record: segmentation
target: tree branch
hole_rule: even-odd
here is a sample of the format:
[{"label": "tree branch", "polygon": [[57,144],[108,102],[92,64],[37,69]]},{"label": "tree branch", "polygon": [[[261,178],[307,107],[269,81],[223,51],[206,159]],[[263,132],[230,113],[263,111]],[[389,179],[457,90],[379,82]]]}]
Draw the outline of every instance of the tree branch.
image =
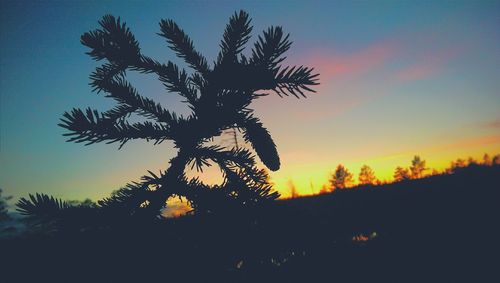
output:
[{"label": "tree branch", "polygon": [[188,65],[205,76],[210,72],[207,61],[200,53],[195,50],[192,40],[185,34],[183,30],[179,28],[177,24],[173,21],[169,19],[170,20],[161,20],[160,24],[161,32],[157,34],[166,38],[170,48],[180,57],[183,58]]},{"label": "tree branch", "polygon": [[106,141],[108,143],[120,142],[120,148],[128,141],[132,139],[139,139],[154,140],[156,145],[167,139],[172,139],[172,136],[167,126],[159,124],[154,124],[148,121],[141,123],[130,124],[122,120],[118,121],[109,118],[95,110],[88,108],[85,112],[80,109],[74,108],[70,113],[65,112],[59,126],[65,128],[71,132],[62,135],[70,137],[67,141],[80,143],[84,141],[86,146],[94,143]]}]

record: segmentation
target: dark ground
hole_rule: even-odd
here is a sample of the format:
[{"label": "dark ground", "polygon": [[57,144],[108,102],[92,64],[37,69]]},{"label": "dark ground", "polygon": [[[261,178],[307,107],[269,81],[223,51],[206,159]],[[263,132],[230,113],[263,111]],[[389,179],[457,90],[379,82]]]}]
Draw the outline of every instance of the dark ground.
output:
[{"label": "dark ground", "polygon": [[0,240],[1,282],[167,282],[171,281],[192,282],[500,282],[499,226],[500,190],[500,167],[471,166],[453,175],[441,175],[393,184],[338,191],[331,194],[280,201],[269,207],[221,216],[187,216],[152,225],[135,224],[112,230],[57,233],[52,235],[32,235]]}]

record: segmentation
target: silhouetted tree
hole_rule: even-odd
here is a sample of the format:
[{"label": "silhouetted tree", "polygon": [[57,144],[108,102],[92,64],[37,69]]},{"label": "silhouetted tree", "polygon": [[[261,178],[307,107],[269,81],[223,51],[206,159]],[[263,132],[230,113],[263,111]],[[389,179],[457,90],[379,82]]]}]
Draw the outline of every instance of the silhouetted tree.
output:
[{"label": "silhouetted tree", "polygon": [[486,152],[483,156],[483,165],[490,166],[492,165],[492,159]]},{"label": "silhouetted tree", "polygon": [[451,173],[455,173],[463,168],[464,168],[467,166],[467,162],[463,159],[459,158],[455,161],[452,161],[450,167],[447,171],[447,172],[451,174]]},{"label": "silhouetted tree", "polygon": [[467,165],[469,166],[473,165],[471,166],[477,165],[480,163],[473,158],[474,157],[469,157],[467,161]]},{"label": "silhouetted tree", "polygon": [[495,165],[500,165],[500,154],[495,155],[492,159],[492,164]]},{"label": "silhouetted tree", "polygon": [[[144,213],[148,215],[157,215],[170,196],[184,196],[196,211],[212,211],[223,208],[230,200],[240,205],[248,206],[275,199],[280,195],[272,190],[265,170],[257,169],[254,154],[243,147],[230,149],[207,143],[227,129],[236,128],[241,131],[246,142],[250,143],[262,162],[272,171],[279,170],[280,162],[276,146],[269,133],[250,107],[252,101],[272,93],[283,96],[305,97],[305,92],[313,91],[310,87],[319,84],[312,68],[304,67],[282,67],[281,63],[285,60],[284,53],[291,47],[291,42],[281,27],[269,27],[256,41],[249,57],[242,53],[252,31],[251,20],[246,12],[241,11],[231,16],[220,44],[221,49],[213,65],[195,49],[192,41],[173,20],[161,20],[159,35],[165,38],[169,46],[194,72],[189,74],[170,61],[162,63],[143,54],[137,41],[127,26],[121,20],[110,15],[104,16],[100,22],[101,28],[81,35],[81,43],[90,48],[89,55],[97,61],[107,61],[91,74],[91,85],[95,91],[115,100],[117,105],[104,113],[91,109],[75,109],[65,113],[60,126],[68,130],[66,134],[71,142],[90,144],[101,142],[118,143],[120,148],[132,139],[143,139],[158,144],[166,140],[172,140],[179,153],[170,160],[170,168],[158,174],[151,172],[140,181],[131,183],[111,196],[98,202],[100,208],[104,210],[121,211],[129,216]],[[136,71],[146,74],[156,74],[168,92],[181,95],[192,111],[186,118],[166,109],[158,103],[141,95],[126,79],[126,71]],[[188,180],[184,172],[187,164],[201,171],[210,162],[216,163],[223,173],[224,181],[221,185],[208,186],[196,178]],[[29,200],[23,198],[20,208],[29,215]],[[142,116],[145,121],[129,121],[130,114]],[[66,208],[54,203],[53,207]],[[41,198],[50,202],[50,198]]]},{"label": "silhouetted tree", "polygon": [[423,176],[423,172],[429,168],[426,168],[426,161],[421,159],[420,156],[416,155],[418,156],[414,156],[414,158],[412,161],[412,165],[410,166],[411,178],[416,179],[420,178]]},{"label": "silhouetted tree", "polygon": [[342,165],[340,163],[337,167],[330,180],[331,190],[337,189],[344,189],[352,185],[353,181],[353,175]]},{"label": "silhouetted tree", "polygon": [[393,176],[395,180],[395,181],[399,182],[400,181],[409,180],[411,177],[408,169],[399,166],[397,167],[396,168]]},{"label": "silhouetted tree", "polygon": [[375,175],[373,169],[366,165],[363,165],[361,168],[358,179],[360,184],[363,185],[371,185],[376,183],[377,179]]}]

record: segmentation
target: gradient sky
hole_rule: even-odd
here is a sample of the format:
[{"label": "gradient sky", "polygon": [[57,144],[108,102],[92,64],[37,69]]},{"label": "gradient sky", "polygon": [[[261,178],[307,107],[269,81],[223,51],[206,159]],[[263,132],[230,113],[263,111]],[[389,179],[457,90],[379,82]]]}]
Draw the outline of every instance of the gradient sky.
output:
[{"label": "gradient sky", "polygon": [[[144,53],[156,59],[178,61],[159,35],[159,20],[169,18],[175,20],[194,41],[197,48],[212,62],[216,57],[219,43],[229,16],[237,10],[245,9],[253,19],[254,36],[270,25],[282,25],[294,41],[286,62],[316,67],[321,74],[318,92],[305,99],[267,97],[254,103],[254,108],[274,138],[281,156],[282,168],[271,174],[277,189],[286,195],[291,181],[302,194],[318,192],[336,165],[342,162],[356,175],[363,164],[370,165],[380,179],[390,179],[396,165],[408,165],[414,154],[422,155],[430,167],[442,169],[457,157],[481,157],[483,153],[500,154],[500,1],[162,1],[143,3],[135,1],[2,1],[0,9],[0,185],[7,195],[18,197],[40,191],[66,199],[101,198],[130,181],[138,180],[148,170],[157,171],[166,169],[168,162],[176,153],[169,141],[157,146],[141,141],[130,142],[119,151],[117,145],[98,144],[90,146],[66,142],[57,123],[62,114],[73,107],[92,107],[104,111],[112,106],[112,101],[91,92],[88,77],[97,64],[84,54],[87,50],[79,41],[81,33],[97,28],[97,21],[108,12],[126,21],[138,40]],[[142,94],[156,99],[170,109],[184,114],[187,110],[176,95],[166,93],[162,85],[154,77],[132,75],[131,80]],[[209,181],[217,181],[216,170],[209,170],[204,177]]]}]

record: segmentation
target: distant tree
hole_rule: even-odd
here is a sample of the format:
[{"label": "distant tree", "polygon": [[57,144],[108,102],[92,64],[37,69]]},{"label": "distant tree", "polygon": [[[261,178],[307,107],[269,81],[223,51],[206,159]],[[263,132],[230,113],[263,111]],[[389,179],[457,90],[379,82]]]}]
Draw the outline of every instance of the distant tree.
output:
[{"label": "distant tree", "polygon": [[431,175],[433,176],[438,175],[440,174],[438,170],[436,169],[432,169]]},{"label": "distant tree", "polygon": [[408,169],[398,166],[395,170],[394,175],[395,176],[393,176],[396,182],[407,180],[411,179],[410,173]]},{"label": "distant tree", "polygon": [[460,158],[455,161],[455,165],[456,167],[460,167],[462,168],[467,166],[467,162],[463,159]]},{"label": "distant tree", "polygon": [[474,157],[469,157],[467,161],[467,166],[472,166],[477,165],[480,163],[473,158]]},{"label": "distant tree", "polygon": [[500,154],[498,154],[494,156],[492,160],[492,165],[500,165]]},{"label": "distant tree", "polygon": [[492,159],[486,152],[483,156],[483,165],[490,166],[492,165]]},{"label": "distant tree", "polygon": [[421,159],[420,156],[416,155],[412,161],[412,165],[410,166],[411,178],[413,179],[417,179],[422,177],[423,176],[423,172],[429,168],[426,168],[426,161]]},{"label": "distant tree", "polygon": [[353,175],[342,165],[340,163],[337,167],[330,180],[331,190],[337,189],[344,189],[352,185],[353,181]]},{"label": "distant tree", "polygon": [[467,162],[463,159],[459,158],[455,161],[452,161],[450,167],[447,171],[449,173],[455,173],[463,168],[464,168],[467,166]]},{"label": "distant tree", "polygon": [[7,201],[8,201],[13,198],[11,197],[13,196],[6,196],[8,197],[2,196],[2,190],[0,187],[0,222],[3,221],[10,219],[7,209],[8,206]]},{"label": "distant tree", "polygon": [[361,168],[358,179],[360,184],[363,185],[372,185],[376,183],[377,179],[375,175],[373,169],[366,165],[363,165]]},{"label": "distant tree", "polygon": [[[168,169],[157,174],[152,172],[142,177],[140,182],[132,182],[108,198],[98,201],[99,208],[119,210],[125,215],[143,215],[153,218],[160,214],[171,196],[184,196],[196,212],[213,212],[228,207],[254,205],[276,199],[279,195],[267,182],[266,171],[256,168],[255,154],[241,146],[230,148],[208,144],[228,129],[238,128],[246,142],[250,144],[264,165],[274,172],[280,168],[280,161],[276,146],[270,134],[250,107],[252,101],[272,93],[282,96],[306,97],[306,92],[315,92],[311,88],[318,84],[317,77],[312,68],[301,66],[290,67],[281,65],[285,59],[284,53],[291,47],[291,41],[281,27],[269,27],[256,41],[248,57],[242,53],[251,36],[252,27],[249,15],[244,10],[231,16],[222,37],[219,54],[212,64],[195,48],[193,42],[173,20],[161,20],[159,35],[166,39],[169,48],[191,68],[193,72],[187,72],[170,61],[161,62],[143,54],[138,42],[128,27],[120,19],[110,15],[105,15],[99,23],[101,27],[82,35],[81,43],[89,48],[87,54],[97,61],[105,61],[90,75],[92,90],[116,101],[115,107],[102,113],[97,110],[76,108],[64,114],[59,125],[68,131],[64,134],[72,142],[89,144],[100,143],[119,143],[120,148],[130,140],[141,139],[159,144],[167,140],[172,141],[178,151],[176,156],[171,159]],[[157,102],[139,93],[127,79],[129,70],[157,76],[168,92],[180,95],[191,111],[187,116],[178,115]],[[185,169],[190,165],[200,171],[211,163],[218,164],[225,180],[221,185],[208,186],[197,178],[187,179]],[[22,213],[30,215],[37,211],[36,204],[52,203],[51,207],[65,209],[58,201],[45,195],[21,200],[18,206]],[[130,119],[137,114],[141,119]]]}]

